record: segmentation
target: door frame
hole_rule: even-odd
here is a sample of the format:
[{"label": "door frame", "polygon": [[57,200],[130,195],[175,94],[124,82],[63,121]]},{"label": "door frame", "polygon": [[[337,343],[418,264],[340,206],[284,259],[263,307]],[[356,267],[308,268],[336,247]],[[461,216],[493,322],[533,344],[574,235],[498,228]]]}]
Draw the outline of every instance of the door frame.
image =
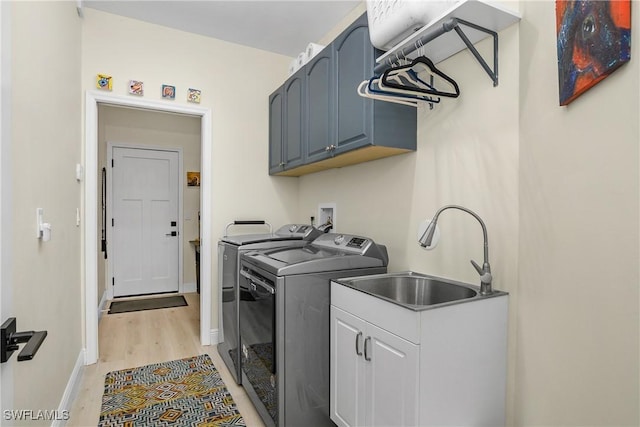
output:
[{"label": "door frame", "polygon": [[[121,148],[143,150],[173,152],[178,154],[178,218],[178,285],[179,283],[178,293],[185,293],[184,281],[183,226],[184,217],[183,209],[184,205],[183,192],[184,177],[183,166],[183,152],[182,148],[168,147],[162,147],[150,145],[134,144],[111,142],[107,141],[107,191],[106,199],[107,211],[107,218],[113,218],[113,178],[112,169],[108,165],[112,163],[113,157],[113,148]],[[106,299],[110,300],[114,298],[113,286],[108,286],[113,277],[113,263],[108,261],[106,272]],[[107,242],[113,242],[113,228],[106,226],[106,238]],[[113,254],[113,247],[108,251]]]},{"label": "door frame", "polygon": [[[12,293],[11,266],[12,248],[10,235],[12,214],[11,191],[12,180],[11,153],[12,136],[11,115],[12,90],[11,83],[11,2],[0,2],[0,86],[1,90],[0,103],[0,255],[0,324],[6,320],[3,316],[12,315]],[[0,366],[0,411],[13,408],[13,363],[11,360]],[[4,424],[1,416],[0,426]]]},{"label": "door frame", "polygon": [[112,93],[90,90],[85,92],[85,126],[84,151],[85,155],[84,208],[84,305],[85,365],[97,363],[99,353],[98,348],[98,324],[99,312],[97,296],[98,273],[97,260],[99,247],[98,232],[98,104],[126,107],[141,108],[148,110],[184,114],[200,117],[201,121],[201,237],[201,253],[200,276],[201,285],[200,302],[200,341],[202,346],[211,345],[213,332],[211,328],[212,297],[211,293],[212,217],[212,109],[116,95]]}]

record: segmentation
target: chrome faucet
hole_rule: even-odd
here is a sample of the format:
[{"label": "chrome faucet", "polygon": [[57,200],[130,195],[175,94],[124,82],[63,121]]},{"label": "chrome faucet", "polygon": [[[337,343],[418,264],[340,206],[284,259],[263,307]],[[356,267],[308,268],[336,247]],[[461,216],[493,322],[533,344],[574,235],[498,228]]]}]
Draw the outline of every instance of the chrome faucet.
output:
[{"label": "chrome faucet", "polygon": [[484,240],[484,261],[481,268],[475,261],[471,260],[471,263],[480,276],[481,281],[480,294],[483,295],[488,295],[493,292],[491,284],[492,280],[491,268],[488,259],[488,242],[486,226],[482,220],[477,214],[470,210],[461,206],[455,205],[449,205],[441,208],[437,211],[434,217],[428,225],[425,231],[419,240],[420,245],[423,247],[431,246],[436,227],[437,221],[440,214],[445,210],[450,208],[461,210],[468,213],[477,219],[482,227]]}]

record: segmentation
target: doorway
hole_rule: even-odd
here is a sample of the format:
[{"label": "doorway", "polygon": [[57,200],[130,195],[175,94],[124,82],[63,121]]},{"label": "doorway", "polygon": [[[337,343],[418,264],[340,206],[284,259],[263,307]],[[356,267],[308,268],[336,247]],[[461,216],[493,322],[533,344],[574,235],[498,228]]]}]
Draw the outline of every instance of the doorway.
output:
[{"label": "doorway", "polygon": [[199,117],[201,122],[201,145],[200,190],[202,196],[200,203],[200,299],[200,345],[210,345],[212,341],[217,342],[217,331],[211,331],[211,235],[211,220],[212,206],[211,183],[212,147],[211,138],[211,110],[200,107],[166,103],[166,102],[124,97],[105,92],[87,91],[85,107],[85,172],[84,205],[85,218],[84,227],[85,234],[84,239],[85,255],[84,259],[85,275],[85,364],[94,364],[98,357],[98,272],[97,261],[100,245],[98,239],[98,195],[95,190],[98,186],[98,105],[135,108],[147,110],[182,114]]},{"label": "doorway", "polygon": [[111,180],[111,192],[107,192],[107,207],[111,207],[107,218],[111,218],[111,227],[107,227],[111,251],[111,261],[109,265],[111,272],[113,297],[122,297],[175,292],[179,292],[182,274],[180,261],[182,237],[179,207],[181,203],[181,152],[176,151],[120,146],[109,144]]}]

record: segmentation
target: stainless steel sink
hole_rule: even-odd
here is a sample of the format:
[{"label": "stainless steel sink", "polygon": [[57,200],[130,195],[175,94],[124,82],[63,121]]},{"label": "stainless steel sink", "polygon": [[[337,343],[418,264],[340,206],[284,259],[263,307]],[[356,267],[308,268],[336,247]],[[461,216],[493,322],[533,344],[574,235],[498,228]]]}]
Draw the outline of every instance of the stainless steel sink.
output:
[{"label": "stainless steel sink", "polygon": [[[489,297],[480,295],[478,287],[450,280],[413,272],[402,272],[340,279],[335,281],[341,284],[414,310],[421,310],[449,304],[464,302]],[[494,291],[495,295],[504,295],[504,292]]]}]

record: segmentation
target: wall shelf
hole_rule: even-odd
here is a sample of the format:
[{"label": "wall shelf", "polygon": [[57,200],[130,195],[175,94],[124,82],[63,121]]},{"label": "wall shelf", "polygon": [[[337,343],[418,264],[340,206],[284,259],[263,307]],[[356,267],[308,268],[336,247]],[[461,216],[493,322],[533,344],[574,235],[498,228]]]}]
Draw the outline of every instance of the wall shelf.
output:
[{"label": "wall shelf", "polygon": [[[519,14],[491,3],[480,0],[462,0],[444,12],[430,23],[403,40],[391,49],[376,59],[375,73],[400,59],[413,59],[419,55],[417,51],[421,51],[436,64],[469,47],[469,49],[492,79],[495,87],[498,81],[497,64],[497,33],[520,20]],[[494,37],[494,66],[492,71],[473,45],[490,36]],[[463,25],[464,29],[458,25]]]}]

